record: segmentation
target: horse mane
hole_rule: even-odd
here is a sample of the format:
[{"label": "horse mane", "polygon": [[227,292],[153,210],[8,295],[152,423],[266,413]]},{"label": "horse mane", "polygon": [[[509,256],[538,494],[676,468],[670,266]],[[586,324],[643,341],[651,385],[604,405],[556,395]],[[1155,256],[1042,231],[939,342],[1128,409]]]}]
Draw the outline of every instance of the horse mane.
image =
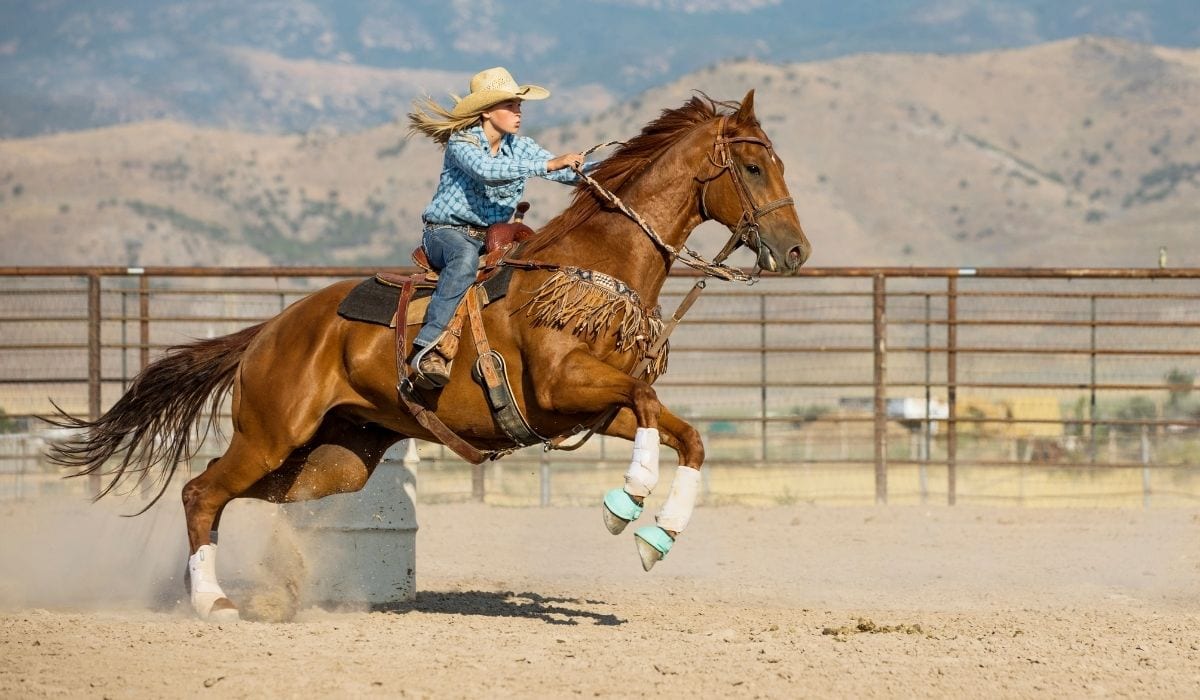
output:
[{"label": "horse mane", "polygon": [[[679,108],[663,110],[658,118],[646,125],[641,132],[600,163],[590,176],[611,192],[619,194],[622,187],[630,182],[669,148],[699,125],[721,116],[735,112],[741,107],[738,101],[718,101],[699,91]],[[569,206],[544,226],[535,237],[529,241],[521,252],[523,257],[533,255],[558,241],[601,209],[603,202],[587,185],[580,183]]]}]

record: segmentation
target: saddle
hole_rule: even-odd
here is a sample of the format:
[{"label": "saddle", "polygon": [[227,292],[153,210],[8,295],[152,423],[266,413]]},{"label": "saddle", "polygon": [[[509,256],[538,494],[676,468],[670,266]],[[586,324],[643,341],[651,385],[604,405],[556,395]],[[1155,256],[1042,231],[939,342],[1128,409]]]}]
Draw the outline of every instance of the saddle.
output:
[{"label": "saddle", "polygon": [[[530,206],[528,202],[523,201],[518,204],[512,222],[494,224],[486,228],[484,252],[480,260],[480,270],[494,268],[499,260],[517,245],[536,234],[531,227],[523,223],[523,219]],[[429,262],[423,246],[418,246],[411,255],[412,262],[424,271],[426,280],[437,281],[437,272]],[[477,278],[477,282],[484,281]]]},{"label": "saddle", "polygon": [[[475,284],[469,289],[438,342],[439,348],[448,358],[456,356],[464,322],[469,322],[477,356],[472,375],[481,384],[495,420],[504,433],[519,447],[546,441],[531,428],[515,402],[503,357],[490,347],[482,320],[482,307],[506,293],[513,268],[501,265],[501,261],[516,246],[534,234],[533,230],[523,223],[523,217],[529,206],[527,202],[520,202],[513,222],[492,225],[486,230],[484,254],[481,258]],[[397,389],[401,401],[418,422],[462,458],[474,464],[498,457],[500,453],[481,451],[450,430],[416,394],[412,376],[414,372],[407,359],[407,326],[419,324],[409,306],[419,290],[432,290],[436,285],[436,273],[430,265],[422,246],[413,252],[412,259],[423,271],[412,275],[400,275],[385,272],[377,273],[374,281],[399,289],[391,325],[395,328],[395,349],[399,383]]]},{"label": "saddle", "polygon": [[[381,271],[352,289],[339,306],[337,313],[348,320],[360,321],[393,327],[402,322],[412,326],[422,323],[430,295],[436,287],[438,275],[431,267],[423,247],[418,247],[412,254],[412,260],[423,272],[412,275]],[[523,261],[508,260],[501,264],[503,258],[519,244],[534,235],[534,231],[521,221],[530,204],[522,201],[517,208],[516,217],[513,222],[496,224],[487,229],[484,254],[480,257],[474,291],[478,296],[482,308],[506,295],[514,265],[523,267]],[[405,286],[410,284],[412,291],[407,300],[403,299]],[[465,304],[460,304],[456,317],[465,312]]]}]

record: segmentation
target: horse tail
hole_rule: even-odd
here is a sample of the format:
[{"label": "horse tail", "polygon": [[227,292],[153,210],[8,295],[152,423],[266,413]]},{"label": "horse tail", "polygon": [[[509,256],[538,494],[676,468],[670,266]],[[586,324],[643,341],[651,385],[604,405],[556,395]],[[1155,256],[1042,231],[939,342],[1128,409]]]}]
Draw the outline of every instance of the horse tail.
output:
[{"label": "horse tail", "polygon": [[[70,478],[94,474],[113,477],[93,499],[98,499],[111,492],[129,472],[138,474],[136,483],[140,484],[154,472],[161,486],[151,502],[136,514],[144,513],[163,496],[179,464],[194,457],[192,425],[199,427],[206,406],[209,418],[196,436],[201,444],[211,429],[218,429],[220,403],[232,386],[243,355],[253,339],[263,330],[265,322],[228,335],[171,347],[166,354],[143,369],[123,396],[105,414],[93,421],[70,416],[55,403],[59,415],[45,420],[53,425],[76,431],[75,436],[52,445],[47,455],[53,463],[77,470]],[[122,455],[115,465],[107,466],[116,455]]]}]

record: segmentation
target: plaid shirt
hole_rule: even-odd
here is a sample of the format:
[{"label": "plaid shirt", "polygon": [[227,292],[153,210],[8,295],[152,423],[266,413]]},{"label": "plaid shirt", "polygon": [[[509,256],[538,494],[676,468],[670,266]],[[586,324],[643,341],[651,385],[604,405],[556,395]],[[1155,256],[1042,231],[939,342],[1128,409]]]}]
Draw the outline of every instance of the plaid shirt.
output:
[{"label": "plaid shirt", "polygon": [[[491,224],[509,221],[525,190],[527,179],[535,176],[572,185],[580,179],[570,167],[550,172],[545,165],[555,156],[530,138],[508,134],[502,137],[498,154],[492,155],[482,126],[475,126],[454,134],[447,145],[439,184],[432,200],[423,213],[422,220],[428,224],[444,224],[485,228]],[[585,171],[595,167],[596,163],[585,163]]]}]

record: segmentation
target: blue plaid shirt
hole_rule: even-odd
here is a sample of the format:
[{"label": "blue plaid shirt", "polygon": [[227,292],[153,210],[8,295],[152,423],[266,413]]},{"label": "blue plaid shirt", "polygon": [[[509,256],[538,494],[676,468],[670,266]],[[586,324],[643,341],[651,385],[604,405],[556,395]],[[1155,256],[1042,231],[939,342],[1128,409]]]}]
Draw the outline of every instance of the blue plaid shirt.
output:
[{"label": "blue plaid shirt", "polygon": [[[502,137],[498,154],[492,155],[482,126],[478,125],[454,134],[447,144],[440,181],[432,200],[423,213],[422,220],[428,224],[444,224],[485,228],[491,224],[509,221],[525,190],[527,179],[535,176],[572,185],[580,179],[570,167],[550,172],[545,165],[555,156],[530,138],[508,134]],[[584,165],[585,172],[596,166],[590,162]]]}]

